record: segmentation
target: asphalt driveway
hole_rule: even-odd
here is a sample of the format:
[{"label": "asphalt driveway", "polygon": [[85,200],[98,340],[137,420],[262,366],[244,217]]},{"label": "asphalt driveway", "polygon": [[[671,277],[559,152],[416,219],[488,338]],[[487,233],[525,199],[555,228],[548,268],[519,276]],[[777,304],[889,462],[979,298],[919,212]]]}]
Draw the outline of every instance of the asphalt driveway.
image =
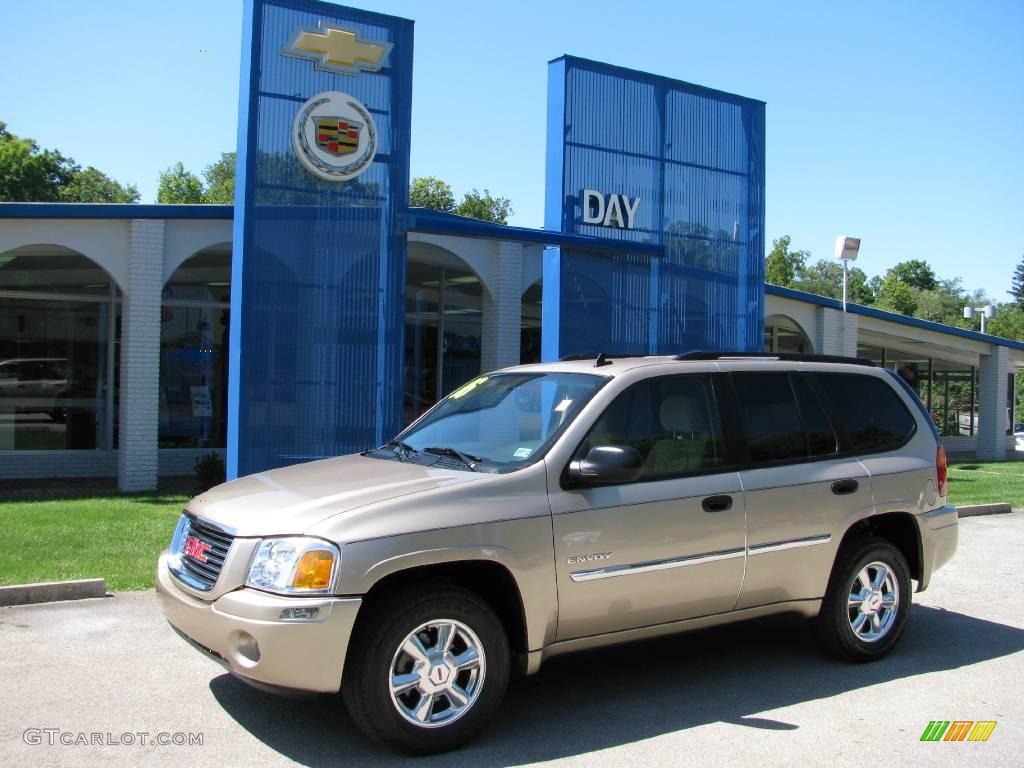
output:
[{"label": "asphalt driveway", "polygon": [[[498,718],[477,742],[454,754],[415,761],[424,766],[494,767],[539,764],[554,766],[861,766],[881,762],[892,765],[1020,765],[1024,733],[1024,513],[961,520],[961,551],[916,600],[906,635],[897,651],[883,662],[856,667],[822,656],[805,621],[781,617],[551,660],[536,677],[515,680]],[[285,699],[253,690],[187,646],[163,621],[152,591],[96,600],[0,609],[0,765],[244,765],[369,766],[409,764],[407,760],[369,742],[354,730],[337,698]],[[920,742],[930,720],[996,720],[998,724],[987,742]]]}]

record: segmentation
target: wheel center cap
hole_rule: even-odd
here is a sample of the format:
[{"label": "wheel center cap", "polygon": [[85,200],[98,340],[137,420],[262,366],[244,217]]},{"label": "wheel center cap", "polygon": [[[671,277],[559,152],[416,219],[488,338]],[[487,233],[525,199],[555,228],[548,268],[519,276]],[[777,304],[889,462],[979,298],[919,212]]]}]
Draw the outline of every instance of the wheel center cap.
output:
[{"label": "wheel center cap", "polygon": [[866,600],[865,603],[870,612],[875,612],[882,606],[882,596],[880,592],[872,592]]},{"label": "wheel center cap", "polygon": [[429,673],[430,680],[436,685],[440,686],[445,684],[449,680],[450,672],[445,664],[440,664],[432,667]]}]

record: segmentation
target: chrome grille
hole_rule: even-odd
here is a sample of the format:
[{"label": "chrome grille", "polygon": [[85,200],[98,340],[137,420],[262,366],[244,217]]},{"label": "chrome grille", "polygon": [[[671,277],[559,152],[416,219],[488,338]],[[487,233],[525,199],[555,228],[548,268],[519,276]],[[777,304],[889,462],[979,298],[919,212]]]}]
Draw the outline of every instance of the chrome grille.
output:
[{"label": "chrome grille", "polygon": [[231,534],[186,514],[179,523],[171,548],[171,572],[186,584],[198,590],[209,591],[217,581],[234,538]]}]

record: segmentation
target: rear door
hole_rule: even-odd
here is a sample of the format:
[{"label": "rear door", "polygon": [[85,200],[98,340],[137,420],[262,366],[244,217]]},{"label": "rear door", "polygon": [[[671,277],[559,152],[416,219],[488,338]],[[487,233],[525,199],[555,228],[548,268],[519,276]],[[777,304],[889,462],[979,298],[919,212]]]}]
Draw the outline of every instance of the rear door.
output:
[{"label": "rear door", "polygon": [[593,487],[549,488],[553,518],[559,605],[558,640],[655,625],[730,610],[736,601],[742,579],[744,559],[744,510],[738,475],[725,455],[714,387],[709,374],[688,374],[647,378],[623,391],[598,419],[576,454],[580,458],[594,445],[630,445],[640,452],[645,461],[640,479],[631,483]]},{"label": "rear door", "polygon": [[823,597],[839,541],[849,522],[871,512],[872,490],[867,471],[854,456],[841,456],[839,439],[812,382],[803,372],[772,371],[768,372],[737,372],[732,375],[737,418],[745,447],[745,463],[740,472],[747,508],[747,569],[737,609],[801,599],[813,599]]}]

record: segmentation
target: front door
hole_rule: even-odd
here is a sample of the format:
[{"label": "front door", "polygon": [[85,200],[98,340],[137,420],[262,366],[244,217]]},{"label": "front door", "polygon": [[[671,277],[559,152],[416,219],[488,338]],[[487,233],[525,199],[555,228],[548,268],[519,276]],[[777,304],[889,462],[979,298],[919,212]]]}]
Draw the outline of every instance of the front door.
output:
[{"label": "front door", "polygon": [[593,427],[576,456],[597,445],[631,445],[642,454],[645,463],[639,481],[619,485],[551,490],[559,604],[558,640],[648,626],[732,610],[738,596],[745,563],[744,501],[737,472],[727,470],[714,389],[708,374],[651,377],[633,385],[617,397]]}]

